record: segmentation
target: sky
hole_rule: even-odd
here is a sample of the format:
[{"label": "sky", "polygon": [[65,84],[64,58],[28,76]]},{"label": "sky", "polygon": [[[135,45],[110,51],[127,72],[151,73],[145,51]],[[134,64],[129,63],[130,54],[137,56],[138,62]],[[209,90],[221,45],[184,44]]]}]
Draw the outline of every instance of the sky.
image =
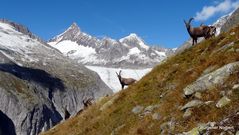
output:
[{"label": "sky", "polygon": [[32,32],[45,40],[47,40],[63,32],[74,22],[76,22],[82,31],[99,38],[102,38],[106,36],[116,39],[123,38],[131,33],[135,33],[139,36],[149,45],[154,46],[156,45],[169,48],[174,48],[180,46],[184,42],[188,40],[189,36],[184,25],[183,20],[188,20],[191,16],[196,19],[191,23],[195,26],[199,25],[202,23],[207,24],[211,24],[217,20],[221,16],[227,14],[235,9],[239,4],[239,0],[1,0],[0,14],[0,18],[4,18],[27,26]]}]

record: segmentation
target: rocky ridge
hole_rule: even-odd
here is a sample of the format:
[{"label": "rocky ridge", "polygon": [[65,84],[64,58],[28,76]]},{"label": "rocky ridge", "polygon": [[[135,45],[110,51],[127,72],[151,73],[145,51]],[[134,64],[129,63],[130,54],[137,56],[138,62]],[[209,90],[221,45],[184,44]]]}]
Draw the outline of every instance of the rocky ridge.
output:
[{"label": "rocky ridge", "polygon": [[142,38],[140,38],[137,34],[133,33],[125,37],[118,40],[113,39],[106,37],[99,39],[81,31],[77,24],[73,23],[66,31],[59,35],[51,39],[48,43],[59,50],[65,55],[85,65],[92,66],[114,67],[129,68],[148,68],[154,66],[167,57],[167,55],[173,52],[173,50],[159,47],[151,47],[145,44]]}]

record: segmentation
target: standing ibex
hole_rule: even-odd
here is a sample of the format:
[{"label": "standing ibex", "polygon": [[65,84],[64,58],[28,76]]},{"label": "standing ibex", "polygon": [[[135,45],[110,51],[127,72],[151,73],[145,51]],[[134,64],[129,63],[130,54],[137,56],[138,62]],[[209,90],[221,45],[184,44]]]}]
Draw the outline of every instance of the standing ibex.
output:
[{"label": "standing ibex", "polygon": [[188,22],[187,22],[184,20],[185,25],[189,34],[193,41],[192,45],[196,44],[195,43],[197,44],[197,39],[200,37],[205,37],[203,38],[207,39],[213,36],[213,34],[214,36],[216,32],[216,28],[214,26],[210,26],[202,25],[202,23],[200,27],[192,27],[190,23],[191,23],[191,21],[195,18],[190,18]]},{"label": "standing ibex", "polygon": [[120,69],[119,74],[116,72],[118,78],[122,87],[123,90],[124,88],[125,85],[130,85],[136,82],[136,80],[132,78],[123,78],[121,75],[121,71]]}]

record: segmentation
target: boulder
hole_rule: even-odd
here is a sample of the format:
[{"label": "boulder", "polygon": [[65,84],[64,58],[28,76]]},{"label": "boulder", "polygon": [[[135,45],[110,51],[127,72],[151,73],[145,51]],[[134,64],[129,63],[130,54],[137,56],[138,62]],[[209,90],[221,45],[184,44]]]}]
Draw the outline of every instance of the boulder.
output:
[{"label": "boulder", "polygon": [[132,111],[134,114],[138,114],[143,111],[144,107],[139,105],[135,106],[132,110]]},{"label": "boulder", "polygon": [[189,102],[184,105],[181,109],[181,110],[185,110],[189,108],[197,107],[203,104],[203,102],[199,100],[193,100]]},{"label": "boulder", "polygon": [[226,96],[222,97],[217,103],[216,106],[217,108],[221,108],[225,106],[231,102],[231,100],[227,97]]},{"label": "boulder", "polygon": [[125,127],[125,124],[121,125],[113,130],[110,135],[116,135],[118,131]]},{"label": "boulder", "polygon": [[144,110],[144,112],[150,112],[150,113],[154,110],[160,107],[160,105],[158,103],[157,105],[153,105],[147,106]]},{"label": "boulder", "polygon": [[152,119],[155,120],[159,120],[161,117],[159,113],[155,113],[152,115]]},{"label": "boulder", "polygon": [[216,53],[223,52],[232,47],[235,45],[234,42],[231,42],[231,43],[224,45],[220,48],[216,50],[214,50],[211,54],[211,56],[215,54]]},{"label": "boulder", "polygon": [[223,85],[223,84],[228,78],[231,74],[234,74],[238,72],[239,70],[239,62],[235,62],[226,65],[208,74],[204,75],[200,77],[196,81],[189,85],[184,88],[184,94],[187,96],[194,94],[196,92],[202,92],[209,89],[214,88],[212,87]]},{"label": "boulder", "polygon": [[158,104],[154,105],[151,105],[146,107],[140,115],[140,117],[143,117],[150,114],[156,109],[160,107],[160,105]]},{"label": "boulder", "polygon": [[183,135],[199,135],[203,134],[208,127],[210,125],[206,124],[200,124],[200,125],[187,132],[184,132]]},{"label": "boulder", "polygon": [[232,88],[234,90],[238,90],[239,88],[239,84],[235,84]]},{"label": "boulder", "polygon": [[191,108],[188,108],[185,112],[183,116],[183,118],[187,118],[191,116],[192,115],[192,111]]},{"label": "boulder", "polygon": [[201,93],[200,92],[196,92],[194,96],[198,99],[201,99],[202,97]]},{"label": "boulder", "polygon": [[213,101],[206,101],[205,104],[207,105],[209,105],[215,102]]},{"label": "boulder", "polygon": [[159,108],[161,106],[157,104],[158,105],[153,105],[147,106],[144,110],[144,112],[147,111],[151,112],[155,109]]},{"label": "boulder", "polygon": [[116,95],[111,99],[101,106],[100,110],[102,111],[108,108],[112,105],[113,105],[114,102],[118,99],[119,95],[118,94]]}]

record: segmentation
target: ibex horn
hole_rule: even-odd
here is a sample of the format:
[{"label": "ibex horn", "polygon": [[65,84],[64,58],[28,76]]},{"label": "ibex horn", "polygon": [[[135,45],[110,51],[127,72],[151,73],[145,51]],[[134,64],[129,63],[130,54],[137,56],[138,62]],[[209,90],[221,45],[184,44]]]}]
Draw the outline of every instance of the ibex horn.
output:
[{"label": "ibex horn", "polygon": [[188,22],[189,25],[194,18],[190,18]]}]

